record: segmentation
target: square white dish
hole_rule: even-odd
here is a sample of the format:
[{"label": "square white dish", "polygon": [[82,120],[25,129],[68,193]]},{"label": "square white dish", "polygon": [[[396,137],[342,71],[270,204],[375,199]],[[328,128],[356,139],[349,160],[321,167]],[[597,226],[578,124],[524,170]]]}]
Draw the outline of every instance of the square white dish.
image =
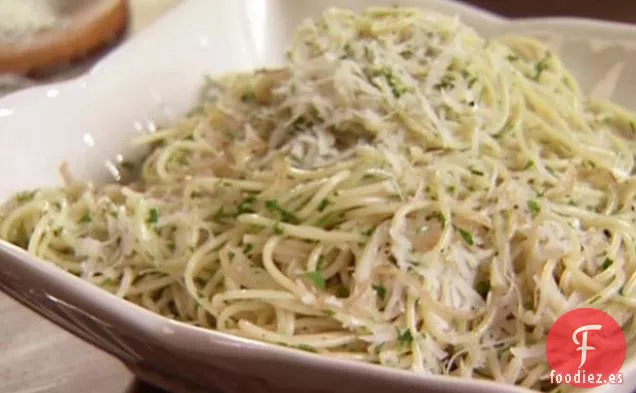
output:
[{"label": "square white dish", "polygon": [[[100,180],[109,177],[108,164],[132,153],[127,148],[129,140],[138,133],[152,131],[159,124],[168,124],[190,108],[205,75],[282,64],[284,50],[293,28],[304,17],[317,15],[329,5],[361,10],[371,5],[393,5],[394,1],[345,0],[304,2],[289,0],[190,0],[102,61],[87,75],[69,82],[25,90],[0,100],[0,166],[2,175],[0,198],[6,199],[14,192],[35,187],[58,184],[58,163],[67,160],[71,170],[79,178]],[[524,390],[489,383],[428,376],[323,358],[187,326],[152,314],[31,257],[17,248],[0,244],[0,288],[61,326],[119,358],[141,377],[176,391],[207,391],[212,388],[230,392],[249,391],[300,392],[415,391],[448,392],[471,390],[478,392],[511,392]],[[585,91],[611,99],[631,109],[636,109],[630,98],[636,83],[636,74],[627,68],[636,60],[636,27],[612,23],[567,19],[542,19],[509,21],[464,5],[438,0],[413,0],[396,3],[429,8],[458,16],[485,36],[523,32],[552,42]],[[632,392],[636,386],[636,364],[625,365],[625,383],[595,390],[610,393]]]}]

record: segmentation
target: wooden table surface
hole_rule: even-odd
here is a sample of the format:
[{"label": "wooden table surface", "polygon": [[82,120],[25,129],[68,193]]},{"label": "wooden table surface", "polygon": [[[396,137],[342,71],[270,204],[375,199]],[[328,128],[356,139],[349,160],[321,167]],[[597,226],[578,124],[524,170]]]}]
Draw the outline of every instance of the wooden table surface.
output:
[{"label": "wooden table surface", "polygon": [[[116,360],[92,347],[19,305],[0,292],[0,393],[56,393],[79,392],[104,393],[158,393],[162,391],[136,381],[130,373]],[[470,2],[487,9],[513,17],[544,16],[554,15],[565,16],[581,16],[636,23],[636,0],[470,0]],[[131,0],[133,31],[140,30],[160,14],[180,0]]]}]

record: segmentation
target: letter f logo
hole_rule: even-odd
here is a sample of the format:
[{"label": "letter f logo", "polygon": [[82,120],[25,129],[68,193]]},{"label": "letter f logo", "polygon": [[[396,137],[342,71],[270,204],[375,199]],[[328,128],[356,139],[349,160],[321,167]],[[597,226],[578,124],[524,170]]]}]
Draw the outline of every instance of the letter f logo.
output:
[{"label": "letter f logo", "polygon": [[[586,356],[588,350],[595,350],[596,348],[587,345],[588,339],[588,331],[593,330],[600,330],[602,327],[602,325],[586,325],[582,326],[575,330],[572,336],[572,339],[575,344],[580,345],[577,349],[577,351],[581,351],[581,362],[578,368],[580,369],[586,362]],[[580,343],[578,339],[577,335],[582,332],[582,339]]]}]

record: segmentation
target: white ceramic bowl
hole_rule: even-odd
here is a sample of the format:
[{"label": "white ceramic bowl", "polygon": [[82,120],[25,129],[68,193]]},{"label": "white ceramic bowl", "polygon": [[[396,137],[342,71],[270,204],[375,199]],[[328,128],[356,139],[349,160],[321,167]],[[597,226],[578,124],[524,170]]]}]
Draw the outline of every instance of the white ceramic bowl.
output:
[{"label": "white ceramic bowl", "polygon": [[[14,192],[34,187],[58,184],[57,169],[60,162],[67,159],[73,173],[80,177],[98,181],[108,178],[108,164],[135,152],[127,150],[127,143],[135,134],[152,131],[157,125],[169,123],[191,106],[204,75],[281,64],[283,52],[294,26],[304,17],[317,15],[329,5],[361,10],[366,6],[395,4],[427,7],[451,14],[455,13],[481,33],[490,36],[512,32],[533,35],[554,45],[585,90],[598,97],[604,96],[636,110],[632,95],[636,85],[636,72],[628,72],[627,67],[636,63],[636,27],[621,24],[560,18],[511,21],[456,3],[439,0],[386,1],[380,0],[295,1],[291,0],[192,0],[186,2],[150,28],[105,58],[87,75],[69,82],[30,89],[8,96],[0,101],[0,199],[6,199]],[[191,327],[161,317],[111,295],[27,254],[16,247],[0,242],[0,288],[32,309],[89,342],[121,359],[140,377],[177,392],[190,392],[216,390],[230,392],[336,392],[475,392],[509,393],[525,391],[519,388],[492,383],[421,375],[369,365],[339,361]],[[626,362],[624,384],[599,388],[594,392],[627,393],[636,388],[636,363]]]}]

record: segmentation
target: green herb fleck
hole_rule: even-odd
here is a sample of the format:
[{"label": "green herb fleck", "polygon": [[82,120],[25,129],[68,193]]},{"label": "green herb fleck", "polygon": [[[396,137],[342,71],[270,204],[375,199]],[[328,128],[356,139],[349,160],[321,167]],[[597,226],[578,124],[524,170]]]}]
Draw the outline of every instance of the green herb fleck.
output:
[{"label": "green herb fleck", "polygon": [[30,202],[34,197],[36,193],[35,191],[32,191],[28,192],[23,192],[16,195],[16,198],[17,202],[22,203]]},{"label": "green herb fleck", "polygon": [[395,76],[391,70],[387,68],[380,69],[380,74],[384,77],[391,90],[395,98],[400,98],[407,90],[406,86]]},{"label": "green herb fleck", "polygon": [[471,233],[461,228],[457,227],[456,228],[457,230],[460,234],[463,239],[469,246],[473,246],[475,244],[473,236]]},{"label": "green herb fleck", "polygon": [[369,61],[372,61],[373,59],[373,54],[369,46],[367,45],[365,45],[364,48],[364,54],[365,58]]},{"label": "green herb fleck", "polygon": [[519,60],[519,57],[516,55],[512,54],[507,56],[507,60],[511,62],[514,62]]},{"label": "green herb fleck", "polygon": [[282,235],[284,232],[283,228],[279,225],[281,224],[277,222],[274,226],[273,231],[274,234],[278,235]]},{"label": "green herb fleck", "polygon": [[544,56],[545,57],[535,64],[535,74],[533,79],[538,82],[541,76],[541,75],[544,71],[548,69],[548,65],[547,62],[550,57],[550,53],[549,52]]},{"label": "green herb fleck", "polygon": [[156,208],[151,208],[149,211],[148,217],[146,221],[147,221],[148,224],[157,224],[159,217],[159,216],[158,212]]},{"label": "green herb fleck", "polygon": [[344,59],[352,57],[353,57],[353,51],[350,44],[348,43],[346,43],[343,48],[344,54],[339,58]]},{"label": "green herb fleck", "polygon": [[432,215],[436,218],[437,218],[440,223],[442,229],[444,229],[446,226],[447,220],[445,216],[440,212],[437,212]]},{"label": "green herb fleck", "polygon": [[323,313],[325,316],[332,317],[336,315],[335,311],[331,310],[324,310]]},{"label": "green herb fleck", "polygon": [[529,160],[524,167],[523,170],[527,170],[531,168],[533,165],[534,167],[534,162],[531,160]]},{"label": "green herb fleck", "polygon": [[540,214],[541,208],[539,204],[536,200],[528,200],[527,203],[528,210],[534,215]]},{"label": "green herb fleck", "polygon": [[323,199],[318,206],[317,209],[318,212],[322,212],[332,203],[327,199]]},{"label": "green herb fleck", "polygon": [[256,202],[256,198],[252,195],[245,197],[237,206],[236,209],[236,216],[244,214],[253,213],[254,213],[254,209],[252,205]]},{"label": "green herb fleck", "polygon": [[107,278],[103,280],[100,285],[103,286],[110,286],[114,285],[113,279]]},{"label": "green herb fleck", "polygon": [[63,229],[63,227],[58,227],[53,230],[53,235],[57,237],[62,233]]},{"label": "green herb fleck", "polygon": [[489,282],[485,281],[481,281],[476,284],[476,291],[484,300],[488,297],[487,296],[490,291],[490,286]]},{"label": "green herb fleck", "polygon": [[413,340],[413,337],[409,329],[405,329],[404,332],[400,332],[398,328],[397,334],[397,338],[399,345],[403,347],[407,346],[411,344]]},{"label": "green herb fleck", "polygon": [[331,214],[326,214],[322,216],[314,223],[314,227],[315,226],[323,228],[329,223],[329,221],[333,215]]},{"label": "green herb fleck", "polygon": [[510,348],[508,347],[504,347],[497,350],[497,356],[498,358],[502,358],[505,354],[509,352]]},{"label": "green herb fleck", "polygon": [[317,351],[315,348],[309,345],[303,344],[299,344],[301,345],[296,346],[297,349],[310,352],[316,353]]},{"label": "green herb fleck", "polygon": [[454,79],[452,75],[446,74],[448,75],[444,75],[441,79],[440,82],[435,85],[434,84],[434,89],[439,90],[451,89],[454,88]]},{"label": "green herb fleck", "polygon": [[282,221],[287,223],[298,224],[300,221],[294,214],[280,206],[277,201],[273,200],[269,200],[265,202],[265,206],[267,210],[273,213],[279,213]]},{"label": "green herb fleck", "polygon": [[636,122],[632,120],[629,121],[629,126],[632,132],[635,133],[636,133]]},{"label": "green herb fleck", "polygon": [[618,290],[619,295],[624,296],[624,286],[622,286],[619,290],[619,292]]},{"label": "green herb fleck", "polygon": [[85,213],[80,219],[80,222],[85,223],[90,223],[92,222],[92,218],[90,214],[89,213]]},{"label": "green herb fleck", "polygon": [[309,272],[305,272],[304,277],[311,281],[313,285],[317,288],[321,290],[324,290],[326,286],[326,282],[325,278],[321,275],[319,271],[313,271]]},{"label": "green herb fleck", "polygon": [[604,271],[607,270],[614,262],[611,258],[607,257],[606,257],[602,264],[601,268],[603,272]]},{"label": "green herb fleck", "polygon": [[227,216],[224,212],[224,206],[219,206],[219,207],[214,214],[212,218],[214,221],[218,222],[222,222],[223,218],[224,218]]},{"label": "green herb fleck", "polygon": [[246,255],[252,251],[254,247],[253,244],[249,243],[245,245],[242,251],[244,255],[245,254]]},{"label": "green herb fleck", "polygon": [[373,285],[372,287],[375,291],[378,297],[382,300],[384,300],[386,296],[387,291],[385,287],[381,285]]},{"label": "green herb fleck", "polygon": [[475,175],[480,176],[484,176],[484,172],[477,170],[473,168],[470,168],[470,172]]},{"label": "green herb fleck", "polygon": [[589,302],[590,303],[595,303],[599,301],[600,300],[600,296],[596,296],[592,298],[591,298]]},{"label": "green herb fleck", "polygon": [[235,253],[234,252],[230,252],[228,253],[229,261],[232,262],[235,257]]}]

